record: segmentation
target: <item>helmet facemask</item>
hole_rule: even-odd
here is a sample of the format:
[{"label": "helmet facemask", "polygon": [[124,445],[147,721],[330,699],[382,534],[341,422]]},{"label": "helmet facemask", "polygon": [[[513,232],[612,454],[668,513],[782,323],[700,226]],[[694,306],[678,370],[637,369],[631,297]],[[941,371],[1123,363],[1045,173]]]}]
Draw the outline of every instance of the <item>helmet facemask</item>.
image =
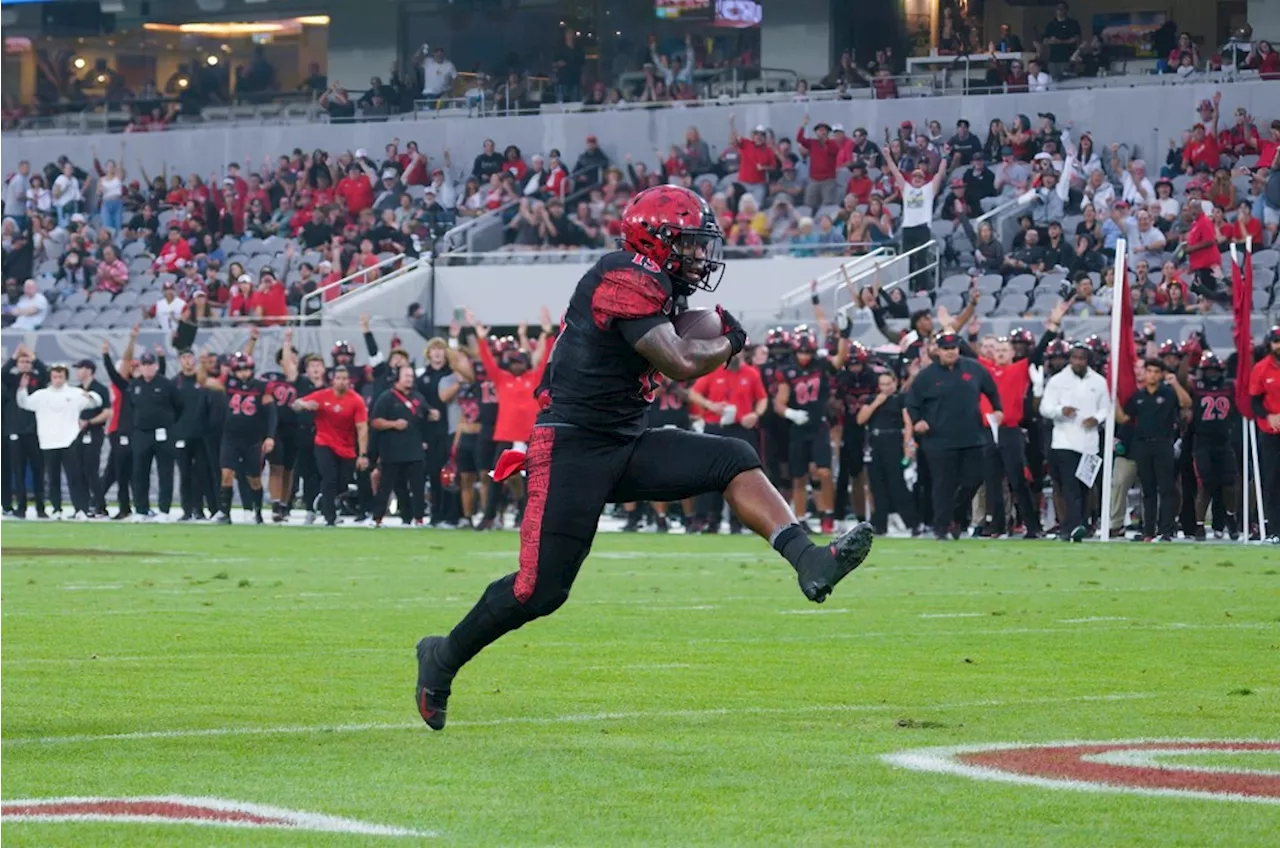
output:
[{"label": "helmet facemask", "polygon": [[663,269],[682,290],[676,294],[690,295],[699,289],[710,292],[715,291],[719,284],[724,271],[723,250],[724,239],[719,227],[713,223],[706,223],[698,230],[675,230],[664,223],[655,235],[670,246],[671,251]]}]

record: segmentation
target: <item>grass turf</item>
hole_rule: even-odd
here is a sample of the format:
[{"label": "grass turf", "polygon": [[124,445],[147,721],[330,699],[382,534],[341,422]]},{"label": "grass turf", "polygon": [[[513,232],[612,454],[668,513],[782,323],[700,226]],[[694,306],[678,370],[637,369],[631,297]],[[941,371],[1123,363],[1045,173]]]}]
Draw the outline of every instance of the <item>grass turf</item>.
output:
[{"label": "grass turf", "polygon": [[[1273,548],[879,541],[870,561],[820,607],[804,601],[786,564],[755,538],[601,535],[566,607],[510,635],[480,657],[456,680],[448,731],[429,735],[412,708],[415,639],[451,627],[490,581],[514,566],[514,534],[5,523],[3,535],[3,797],[180,795],[228,798],[436,832],[438,845],[971,845],[1272,845],[1280,819],[1274,806],[1219,801],[1055,791],[894,769],[878,755],[916,747],[992,742],[1159,737],[1276,739],[1280,734],[1280,559]],[[5,823],[7,845],[389,845],[391,838],[168,825]],[[41,738],[213,729],[210,735],[50,741]]]}]

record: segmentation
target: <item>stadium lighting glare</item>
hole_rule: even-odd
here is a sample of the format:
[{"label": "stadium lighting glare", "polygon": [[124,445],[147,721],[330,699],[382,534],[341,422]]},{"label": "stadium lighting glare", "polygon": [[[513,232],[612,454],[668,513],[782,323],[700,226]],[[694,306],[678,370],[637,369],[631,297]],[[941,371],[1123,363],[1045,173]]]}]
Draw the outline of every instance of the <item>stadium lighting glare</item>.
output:
[{"label": "stadium lighting glare", "polygon": [[97,83],[101,84],[105,84],[107,80],[106,74],[98,74],[95,79]]},{"label": "stadium lighting glare", "polygon": [[183,77],[178,79],[177,84],[179,87],[184,89],[189,86],[190,82],[187,78]]},{"label": "stadium lighting glare", "polygon": [[219,61],[219,57],[212,54],[206,57],[206,63],[210,66],[214,66],[218,65]]},{"label": "stadium lighting glare", "polygon": [[79,70],[83,70],[87,65],[87,61],[82,57],[76,57],[72,63],[75,68]]}]

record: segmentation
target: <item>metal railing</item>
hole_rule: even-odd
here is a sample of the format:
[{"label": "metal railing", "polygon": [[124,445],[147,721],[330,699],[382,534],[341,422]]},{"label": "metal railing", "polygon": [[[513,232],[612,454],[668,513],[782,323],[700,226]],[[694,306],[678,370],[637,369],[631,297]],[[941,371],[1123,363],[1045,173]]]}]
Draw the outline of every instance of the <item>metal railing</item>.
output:
[{"label": "metal railing", "polygon": [[[380,272],[378,278],[356,284],[360,287],[375,285],[386,279],[396,277],[401,273],[417,266],[422,262],[422,258],[404,263],[406,255],[402,253],[382,259],[374,265],[355,272],[304,295],[299,304],[299,318],[306,318],[322,312],[325,304],[337,301],[345,293],[344,289],[357,279],[376,269]],[[381,269],[395,266],[389,275],[382,275]],[[308,313],[308,306],[315,303],[315,309]],[[332,292],[338,293],[331,298],[328,295]]]},{"label": "metal railing", "polygon": [[845,284],[851,271],[856,275],[869,263],[878,267],[882,259],[894,256],[894,247],[890,245],[880,245],[875,247],[867,253],[856,256],[838,266],[833,270],[819,276],[810,282],[796,287],[783,294],[780,299],[782,310],[803,303],[815,295],[821,297],[837,287]]},{"label": "metal railing", "polygon": [[[895,268],[905,262],[909,270],[912,263],[912,257],[920,255],[929,261],[901,276],[897,276],[886,282],[879,282],[880,290],[884,291],[900,286],[921,275],[932,273],[934,279],[931,288],[937,290],[941,264],[941,253],[937,239],[932,239],[925,243],[890,257],[891,263],[888,267]],[[835,288],[833,296],[835,309],[839,312],[846,314],[857,306],[854,294],[864,280],[878,276],[885,267],[886,263],[876,262],[872,266],[861,269],[858,274],[843,281],[843,285]],[[851,298],[850,302],[843,305],[839,304],[841,291],[846,292]]]},{"label": "metal railing", "polygon": [[[586,248],[532,247],[525,249],[509,246],[495,251],[458,251],[441,254],[436,261],[442,265],[486,265],[589,262],[594,262],[617,247]],[[848,250],[874,247],[869,243],[841,243],[824,244],[794,243],[764,244],[750,247],[728,245],[724,246],[724,259],[729,260],[763,260],[779,258],[837,258],[849,255]],[[867,254],[861,254],[850,260],[864,259]],[[804,288],[807,299],[810,285],[806,284]],[[881,248],[893,249],[891,244]]]}]

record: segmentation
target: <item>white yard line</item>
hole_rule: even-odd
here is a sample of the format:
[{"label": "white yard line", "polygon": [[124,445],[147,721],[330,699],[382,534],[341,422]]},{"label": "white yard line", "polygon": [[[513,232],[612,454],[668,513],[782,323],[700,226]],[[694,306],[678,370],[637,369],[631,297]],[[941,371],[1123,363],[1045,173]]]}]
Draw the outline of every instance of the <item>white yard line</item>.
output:
[{"label": "white yard line", "polygon": [[1097,616],[1090,617],[1067,619],[1058,620],[1058,623],[1069,624],[1121,621],[1129,620],[1125,617],[1111,616]]},{"label": "white yard line", "polygon": [[924,613],[919,615],[919,618],[926,619],[944,619],[967,618],[977,618],[990,616],[990,613],[976,612],[955,612],[953,613]]},{"label": "white yard line", "polygon": [[[859,704],[803,705],[780,707],[732,707],[689,710],[602,712],[541,717],[533,716],[516,716],[484,720],[457,720],[448,725],[453,728],[490,727],[513,725],[566,725],[598,722],[655,719],[664,721],[750,715],[781,715],[868,712],[910,712],[975,708],[993,708],[1078,702],[1102,702],[1143,700],[1161,697],[1158,693],[1114,693],[1090,695],[1020,699],[998,699],[919,705]],[[211,737],[261,736],[408,730],[422,728],[422,721],[264,727],[232,727],[128,732],[115,734],[12,738],[3,739],[4,747],[81,744],[103,742],[123,742]]]}]

